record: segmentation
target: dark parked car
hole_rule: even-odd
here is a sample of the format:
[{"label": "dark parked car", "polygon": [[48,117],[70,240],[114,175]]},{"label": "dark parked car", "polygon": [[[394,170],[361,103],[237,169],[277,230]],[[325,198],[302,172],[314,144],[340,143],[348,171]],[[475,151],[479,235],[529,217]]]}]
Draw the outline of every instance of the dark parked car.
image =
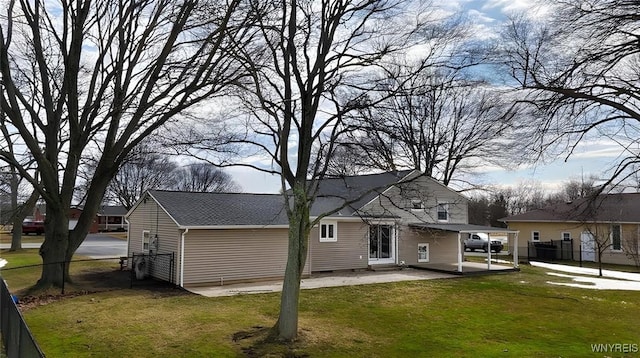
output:
[{"label": "dark parked car", "polygon": [[45,232],[44,223],[43,221],[39,221],[25,220],[22,225],[22,233],[25,234],[29,234],[33,233],[37,235],[41,235]]},{"label": "dark parked car", "polygon": [[[489,244],[489,238],[484,238],[476,234],[471,234],[469,238],[464,241],[464,249],[465,251],[469,250],[474,251],[477,249],[480,249],[486,252],[488,248]],[[499,241],[495,240],[491,242],[491,251],[498,253],[502,251],[504,245]]]}]

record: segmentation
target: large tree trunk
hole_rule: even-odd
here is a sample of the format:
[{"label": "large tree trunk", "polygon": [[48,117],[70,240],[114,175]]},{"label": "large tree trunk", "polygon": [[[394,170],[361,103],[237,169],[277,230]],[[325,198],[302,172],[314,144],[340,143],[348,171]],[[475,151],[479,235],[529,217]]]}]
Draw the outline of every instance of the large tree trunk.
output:
[{"label": "large tree trunk", "polygon": [[41,247],[39,252],[43,262],[41,277],[35,286],[38,288],[59,287],[63,287],[63,281],[69,281],[69,266],[67,258],[67,250],[69,243],[69,233],[68,226],[69,222],[68,215],[68,210],[53,210],[48,207],[45,222],[45,239]]},{"label": "large tree trunk", "polygon": [[297,337],[298,329],[298,313],[301,275],[306,262],[308,243],[308,238],[310,230],[309,211],[309,204],[305,190],[301,188],[294,188],[293,207],[290,214],[289,221],[289,230],[288,257],[281,299],[280,314],[277,322],[272,331],[272,337],[281,341],[292,341]]}]

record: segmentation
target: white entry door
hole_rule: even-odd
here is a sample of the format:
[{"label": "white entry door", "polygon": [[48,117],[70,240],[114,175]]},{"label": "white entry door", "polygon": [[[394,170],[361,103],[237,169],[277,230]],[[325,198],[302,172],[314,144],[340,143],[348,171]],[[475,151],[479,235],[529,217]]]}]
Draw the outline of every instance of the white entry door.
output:
[{"label": "white entry door", "polygon": [[596,262],[596,250],[595,239],[592,233],[586,232],[581,233],[581,257],[583,261],[589,261]]}]

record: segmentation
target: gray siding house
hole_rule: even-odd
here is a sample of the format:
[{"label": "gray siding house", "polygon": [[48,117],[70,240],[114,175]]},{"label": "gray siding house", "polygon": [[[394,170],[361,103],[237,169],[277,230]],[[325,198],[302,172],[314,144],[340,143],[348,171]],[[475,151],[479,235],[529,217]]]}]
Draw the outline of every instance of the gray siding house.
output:
[{"label": "gray siding house", "polygon": [[[327,179],[317,182],[317,198],[311,210],[312,220],[322,216],[322,220],[311,231],[304,275],[324,271],[368,269],[383,265],[441,263],[452,263],[459,259],[460,247],[460,234],[446,229],[447,225],[467,224],[467,200],[456,192],[416,171],[404,171]],[[129,254],[175,253],[173,282],[184,287],[283,278],[286,263],[288,223],[283,196],[278,194],[220,193],[200,193],[151,190],[145,194],[127,214]],[[428,225],[438,225],[433,231]]]}]

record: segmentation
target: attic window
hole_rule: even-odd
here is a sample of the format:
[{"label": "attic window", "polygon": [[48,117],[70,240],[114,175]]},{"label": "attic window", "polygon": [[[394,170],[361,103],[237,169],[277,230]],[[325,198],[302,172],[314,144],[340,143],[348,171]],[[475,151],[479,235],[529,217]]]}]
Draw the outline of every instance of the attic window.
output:
[{"label": "attic window", "polygon": [[424,209],[424,206],[422,200],[418,199],[415,199],[411,200],[411,210],[419,211]]},{"label": "attic window", "polygon": [[333,221],[324,221],[320,223],[320,230],[319,236],[320,234],[319,241],[322,242],[337,242],[337,222]]},{"label": "attic window", "polygon": [[449,205],[446,203],[439,203],[437,206],[437,217],[438,221],[442,222],[446,222],[449,221]]}]

